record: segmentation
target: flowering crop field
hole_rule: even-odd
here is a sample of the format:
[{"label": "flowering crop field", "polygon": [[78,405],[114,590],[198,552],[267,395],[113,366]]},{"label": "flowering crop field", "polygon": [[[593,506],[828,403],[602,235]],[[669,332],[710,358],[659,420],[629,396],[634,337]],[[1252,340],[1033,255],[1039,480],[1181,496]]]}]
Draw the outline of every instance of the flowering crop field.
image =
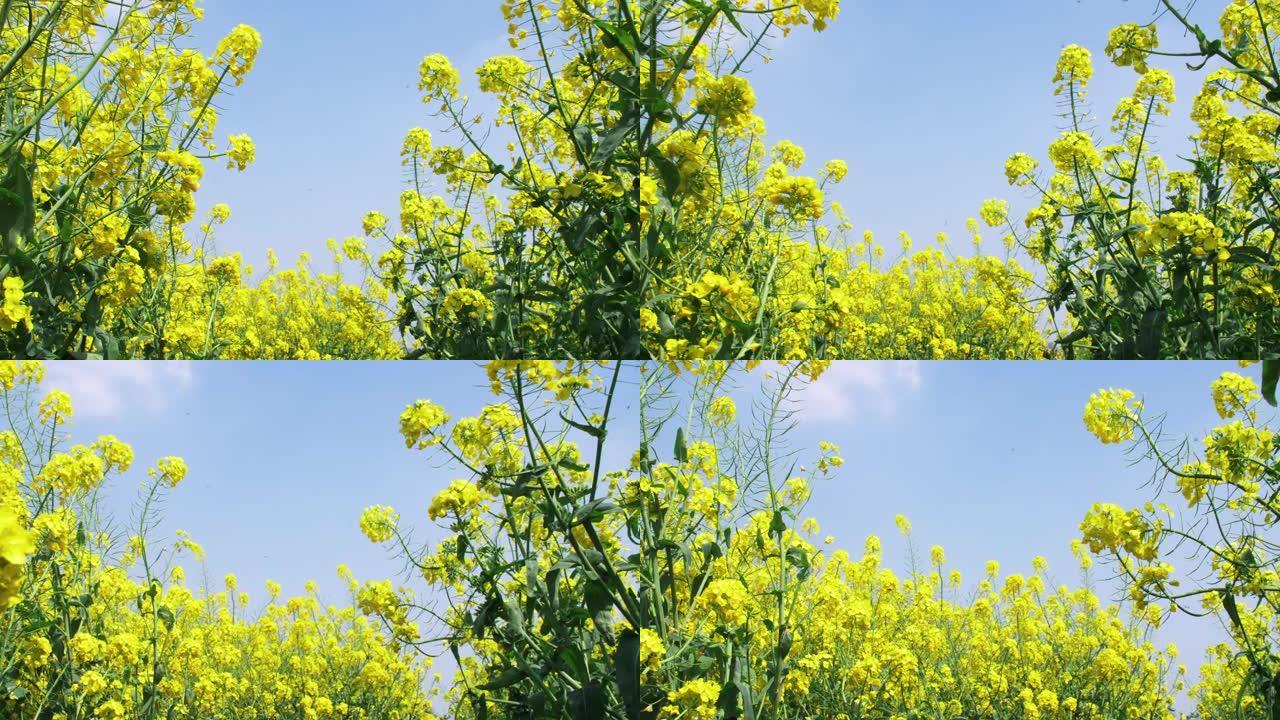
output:
[{"label": "flowering crop field", "polygon": [[[422,506],[339,507],[352,542],[383,553],[399,573],[367,579],[340,565],[336,596],[309,580],[293,598],[269,578],[261,591],[242,587],[235,574],[213,580],[208,553],[193,534],[168,528],[165,510],[202,472],[179,457],[162,455],[141,472],[136,450],[117,436],[82,437],[74,399],[44,377],[75,378],[67,368],[17,361],[0,365],[0,394],[7,423],[0,435],[0,698],[4,718],[689,718],[1271,718],[1277,707],[1275,504],[1279,442],[1251,368],[1227,370],[1203,388],[1176,381],[1177,397],[1221,420],[1204,434],[1182,437],[1133,390],[1109,388],[1074,398],[1071,417],[1055,417],[1040,432],[1089,435],[1092,446],[1122,445],[1152,479],[1135,505],[1078,502],[1069,547],[1079,579],[1055,581],[1044,556],[1031,556],[1028,573],[1001,569],[1022,557],[990,558],[968,577],[940,545],[917,552],[911,521],[897,514],[894,538],[868,535],[854,548],[820,530],[814,507],[864,464],[828,440],[811,441],[796,428],[819,417],[811,390],[842,369],[824,364],[493,362],[469,375],[488,387],[473,392],[479,411],[466,417],[427,398],[407,403],[398,418],[401,452],[431,467]],[[1213,628],[1205,657],[1193,673],[1160,633],[1173,620]],[[260,364],[254,374],[215,381],[215,395],[277,383]],[[270,551],[275,558],[306,551],[307,535],[335,530],[311,527]],[[136,487],[132,506],[111,501],[121,487]],[[186,447],[201,453],[210,440],[184,435]],[[907,548],[905,563],[885,551],[892,543]],[[394,436],[396,410],[383,423]]]},{"label": "flowering crop field", "polygon": [[[0,0],[0,720],[1280,720],[1280,194],[1280,0],[914,3],[838,0],[505,0],[462,3],[205,0]],[[193,362],[203,360],[423,360],[419,363]]]},{"label": "flowering crop field", "polygon": [[[1280,346],[1280,297],[1274,191],[1280,79],[1272,38],[1280,32],[1280,8],[1267,0],[1220,0],[1218,27],[1201,27],[1180,1],[1159,0],[1157,16],[1176,38],[1161,38],[1155,21],[1138,17],[1111,30],[1098,56],[1133,77],[1132,91],[1100,122],[1088,97],[1097,59],[1084,45],[1069,45],[1045,72],[1044,96],[1062,101],[1061,135],[1046,147],[989,159],[1032,207],[1015,219],[1005,198],[967,199],[978,212],[964,223],[976,249],[957,253],[945,233],[921,245],[904,232],[892,243],[854,226],[849,209],[830,197],[850,171],[844,159],[829,159],[814,172],[800,142],[768,136],[751,79],[776,43],[804,44],[841,23],[839,0],[503,0],[494,11],[494,32],[505,22],[508,51],[471,67],[480,97],[468,97],[471,80],[442,53],[428,52],[418,68],[417,91],[428,126],[407,130],[399,154],[405,182],[395,213],[367,212],[360,234],[315,249],[333,260],[333,272],[321,272],[308,252],[287,268],[264,246],[256,259],[218,251],[215,235],[233,209],[217,202],[198,212],[197,193],[210,163],[246,171],[259,152],[249,135],[219,128],[220,107],[270,106],[252,87],[264,35],[241,24],[208,50],[196,41],[205,14],[199,0],[9,0],[0,5],[0,281],[0,349],[13,358],[519,358],[796,359],[1273,358]],[[1161,157],[1155,142],[1176,100],[1172,66],[1189,64],[1198,80],[1186,153]],[[849,137],[843,152],[856,157],[873,138]],[[984,252],[983,233],[1003,238],[1002,251]]]}]

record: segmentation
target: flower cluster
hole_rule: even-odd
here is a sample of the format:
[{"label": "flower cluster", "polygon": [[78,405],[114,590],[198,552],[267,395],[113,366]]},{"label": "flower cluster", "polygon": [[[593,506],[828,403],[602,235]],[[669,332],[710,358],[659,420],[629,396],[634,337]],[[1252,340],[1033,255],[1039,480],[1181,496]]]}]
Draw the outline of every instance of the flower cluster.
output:
[{"label": "flower cluster", "polygon": [[[1055,94],[1067,94],[1069,129],[1048,147],[1053,173],[1038,176],[1036,160],[1023,152],[1013,155],[1004,168],[1011,186],[1031,188],[1039,202],[1025,214],[1025,229],[1009,226],[1017,243],[1041,266],[1053,338],[1067,357],[1146,359],[1223,357],[1264,358],[1280,341],[1280,275],[1275,271],[1274,203],[1259,192],[1280,160],[1277,144],[1276,67],[1269,36],[1280,23],[1280,6],[1261,0],[1227,1],[1219,19],[1223,37],[1214,39],[1167,2],[1170,19],[1198,41],[1192,52],[1161,52],[1156,25],[1123,24],[1110,31],[1105,54],[1116,66],[1132,68],[1139,76],[1131,94],[1116,103],[1108,135],[1093,130],[1084,90],[1094,73],[1089,51],[1073,44],[1062,51],[1052,80]],[[1221,62],[1222,68],[1207,73],[1191,107],[1193,152],[1180,168],[1157,153],[1157,129],[1175,101],[1174,77],[1169,71],[1150,65],[1155,55],[1202,55],[1197,67]]]},{"label": "flower cluster", "polygon": [[[299,596],[282,599],[280,585],[268,581],[263,603],[253,603],[230,574],[221,589],[189,585],[179,555],[201,562],[205,551],[181,530],[171,545],[143,535],[118,537],[119,523],[100,508],[96,493],[107,476],[129,471],[134,451],[115,437],[105,436],[89,445],[60,449],[65,437],[51,446],[19,418],[36,416],[40,365],[10,362],[0,366],[0,386],[11,421],[0,434],[0,628],[0,705],[6,718],[58,717],[67,720],[118,720],[159,717],[177,720],[228,720],[239,717],[390,719],[432,719],[430,664],[404,643],[411,620],[394,629],[364,614],[366,595],[347,569],[338,569],[354,599],[345,606],[324,603],[314,582]],[[143,484],[139,507],[149,508],[184,478],[187,468],[180,458],[162,457]],[[146,509],[139,525],[154,529],[158,519]],[[55,396],[62,424],[69,420],[69,406]]]},{"label": "flower cluster", "polygon": [[1120,443],[1133,439],[1134,429],[1142,409],[1142,402],[1134,400],[1134,392],[1127,390],[1108,389],[1099,391],[1090,397],[1084,412],[1084,422],[1087,429],[1104,443]]},{"label": "flower cluster", "polygon": [[[1047,561],[1035,558],[1033,575],[1002,575],[995,561],[970,592],[940,546],[932,547],[925,568],[901,576],[885,565],[880,537],[866,537],[861,555],[816,544],[817,521],[803,518],[811,486],[843,463],[834,444],[821,443],[812,472],[774,481],[751,460],[782,439],[748,433],[723,391],[744,366],[720,362],[649,364],[642,372],[640,406],[654,410],[642,431],[647,440],[625,468],[594,467],[576,445],[608,437],[609,382],[554,401],[539,384],[505,381],[494,388],[520,410],[520,424],[503,442],[515,443],[517,462],[471,464],[461,446],[473,433],[436,429],[440,454],[472,474],[441,489],[427,511],[446,534],[432,549],[393,549],[420,572],[427,586],[417,594],[387,585],[366,592],[370,612],[390,619],[431,597],[448,599],[437,630],[444,644],[458,648],[459,670],[446,696],[452,716],[526,712],[557,696],[569,708],[598,697],[606,708],[644,707],[657,717],[713,719],[737,714],[750,704],[757,717],[863,717],[883,720],[916,716],[1061,718],[1176,717],[1172,698],[1182,682],[1174,651],[1155,648],[1145,616],[1127,617],[1085,589],[1050,588]],[[785,397],[803,378],[822,374],[821,364],[788,363],[769,373],[764,392]],[[1098,541],[1124,549],[1136,526],[1099,521]],[[674,455],[665,460],[656,448],[672,439],[670,417],[690,418],[674,435]],[[1161,563],[1141,568],[1149,588],[1169,580]],[[535,670],[555,656],[575,657],[581,665]],[[618,697],[592,679],[617,678]],[[760,428],[776,428],[777,417],[759,417]],[[379,518],[390,509],[370,508],[364,518]],[[468,429],[484,412],[453,424]],[[491,372],[505,375],[511,366],[501,362]],[[899,527],[909,536],[911,523],[900,516]],[[1076,548],[1087,568],[1086,543]]]},{"label": "flower cluster", "polygon": [[193,219],[206,158],[222,158],[241,171],[254,161],[254,145],[247,135],[233,134],[224,143],[217,134],[222,96],[253,69],[262,40],[254,28],[237,25],[207,57],[192,48],[191,33],[204,12],[196,0],[138,2],[125,7],[89,0],[52,4],[19,0],[0,17],[0,55],[6,59],[0,78],[0,96],[12,100],[0,138],[6,202],[24,221],[10,230],[4,265],[4,304],[0,311],[0,354],[9,357],[128,354],[147,326],[163,325],[172,305],[163,280],[194,259],[185,226]]},{"label": "flower cluster", "polygon": [[1141,433],[1124,433],[1132,442],[1131,453],[1152,464],[1155,493],[1175,497],[1177,510],[1156,498],[1139,508],[1126,509],[1112,504],[1095,504],[1079,526],[1089,551],[1111,558],[1127,586],[1135,607],[1159,621],[1166,612],[1213,616],[1227,632],[1229,640],[1213,646],[1192,693],[1202,718],[1264,717],[1278,706],[1275,696],[1267,690],[1265,678],[1272,677],[1280,661],[1280,623],[1267,597],[1280,587],[1280,565],[1268,545],[1278,519],[1275,506],[1280,448],[1274,428],[1259,418],[1260,391],[1254,379],[1228,371],[1211,383],[1211,398],[1223,423],[1197,441],[1165,436],[1162,421],[1150,420],[1122,408],[1133,394],[1104,391],[1127,425],[1141,427]]}]

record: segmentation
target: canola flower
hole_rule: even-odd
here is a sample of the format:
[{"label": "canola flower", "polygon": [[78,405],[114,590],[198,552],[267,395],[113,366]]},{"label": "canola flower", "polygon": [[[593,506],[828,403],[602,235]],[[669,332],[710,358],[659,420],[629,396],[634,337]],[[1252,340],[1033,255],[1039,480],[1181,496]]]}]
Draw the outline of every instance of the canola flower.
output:
[{"label": "canola flower", "polygon": [[[532,357],[620,357],[638,354],[634,268],[622,249],[631,232],[635,207],[630,194],[634,173],[624,159],[635,112],[619,107],[627,102],[623,78],[637,70],[616,39],[637,30],[619,3],[502,2],[512,53],[487,59],[475,71],[476,87],[497,102],[493,116],[481,118],[468,110],[467,81],[446,56],[432,53],[421,61],[419,87],[425,107],[447,130],[411,129],[403,140],[402,161],[410,182],[399,198],[398,217],[374,210],[361,223],[368,245],[381,250],[364,268],[390,300],[394,334],[408,357],[459,358]],[[479,140],[496,131],[514,136],[505,148]]]},{"label": "canola flower", "polygon": [[[912,240],[903,236],[903,252],[895,259],[869,232],[855,238],[846,210],[827,196],[848,175],[848,164],[835,158],[811,175],[801,172],[807,163],[803,147],[787,139],[766,146],[763,119],[754,114],[755,95],[746,76],[718,72],[722,65],[744,73],[755,56],[732,57],[732,39],[744,33],[752,40],[766,41],[772,32],[790,33],[794,14],[767,2],[752,16],[725,8],[704,18],[697,42],[672,34],[673,53],[692,48],[688,69],[671,68],[662,88],[670,90],[669,104],[641,129],[648,149],[640,184],[642,237],[650,238],[639,255],[645,271],[639,317],[644,350],[654,358],[677,360],[752,358],[1044,358],[1047,349],[1035,302],[1028,298],[1033,276],[1012,259],[979,252],[969,257],[956,257],[942,244],[911,252]],[[816,32],[824,29],[838,16],[838,3],[802,3]],[[982,214],[989,221],[1000,212],[999,201],[992,201]],[[754,26],[763,15],[772,25]]]},{"label": "canola flower", "polygon": [[[224,162],[228,168],[243,172],[254,163],[258,150],[249,134],[221,134],[218,109],[225,94],[247,80],[264,40],[252,26],[236,25],[207,56],[192,48],[191,35],[205,13],[198,0],[144,0],[119,6],[96,0],[69,0],[52,3],[17,0],[0,12],[0,95],[11,100],[0,136],[0,233],[7,238],[0,260],[4,296],[0,314],[0,356],[42,358],[382,358],[398,356],[384,290],[365,281],[343,281],[341,274],[315,274],[304,257],[296,268],[251,281],[240,257],[212,255],[212,228],[231,217],[227,205],[213,204],[209,221],[192,229],[206,161]],[[347,260],[368,260],[357,252]]]},{"label": "canola flower", "polygon": [[[421,621],[457,651],[459,670],[444,696],[451,718],[515,717],[596,703],[608,713],[636,709],[655,717],[716,719],[739,716],[748,706],[756,717],[863,717],[1175,718],[1174,695],[1183,685],[1174,649],[1156,649],[1145,616],[1128,617],[1084,588],[1048,587],[1046,561],[1036,557],[1031,575],[1002,575],[995,561],[970,593],[939,545],[930,549],[927,569],[900,576],[884,564],[881,539],[866,537],[861,554],[827,547],[816,521],[803,515],[814,484],[830,481],[844,463],[838,447],[823,442],[810,469],[786,476],[768,459],[779,445],[777,417],[767,414],[754,429],[738,420],[722,390],[754,365],[691,361],[646,365],[639,374],[642,445],[625,468],[598,467],[600,448],[614,424],[609,396],[620,366],[503,362],[489,368],[500,403],[455,421],[429,403],[412,404],[405,414],[430,413],[425,423],[403,426],[406,445],[469,475],[441,486],[427,511],[443,538],[422,552],[401,541],[388,547],[421,575],[422,589],[382,587],[366,608],[394,627],[427,596],[448,599]],[[766,377],[761,407],[774,407],[800,383],[823,372],[823,363],[790,363]],[[361,521],[373,542],[386,543],[383,519],[397,511],[378,505],[366,510]],[[584,378],[562,398],[552,388],[567,377]],[[686,417],[678,431],[666,424],[671,417]],[[1087,568],[1086,544],[1073,547]],[[897,525],[909,536],[911,523],[900,515]]]},{"label": "canola flower", "polygon": [[[929,246],[901,233],[899,255],[854,226],[833,193],[850,168],[837,158],[816,167],[790,139],[768,145],[749,71],[771,41],[803,27],[821,33],[840,17],[838,0],[697,2],[674,0],[637,14],[626,3],[500,2],[511,52],[487,59],[467,74],[436,52],[420,62],[418,89],[434,126],[408,131],[400,153],[408,181],[394,212],[371,211],[360,220],[361,235],[328,244],[340,271],[317,272],[306,255],[293,268],[254,275],[241,257],[216,254],[210,229],[227,221],[231,209],[219,204],[193,229],[206,160],[243,172],[258,156],[252,137],[218,129],[218,102],[251,75],[264,39],[251,26],[236,26],[207,56],[186,46],[204,14],[198,1],[143,0],[117,13],[92,0],[45,4],[19,0],[4,17],[0,55],[11,59],[0,88],[18,101],[0,140],[0,187],[8,199],[0,229],[11,241],[1,255],[0,354],[10,357],[289,358],[653,357],[658,359],[837,358],[1249,357],[1270,361],[1280,341],[1280,276],[1276,272],[1272,201],[1261,189],[1278,159],[1272,89],[1280,84],[1269,39],[1278,9],[1263,0],[1227,2],[1214,40],[1164,0],[1168,12],[1195,36],[1199,54],[1224,66],[1208,73],[1192,107],[1195,155],[1189,166],[1173,170],[1155,151],[1155,125],[1176,100],[1172,74],[1151,62],[1161,46],[1154,26],[1125,24],[1109,32],[1104,55],[1139,74],[1132,93],[1117,104],[1106,135],[1085,124],[1095,56],[1079,44],[1065,47],[1049,81],[1069,111],[1069,127],[1047,147],[1045,169],[1028,153],[1015,153],[1005,165],[1007,180],[1040,200],[1018,223],[1004,199],[988,198],[965,224],[975,251],[957,254],[944,232]],[[472,85],[497,105],[491,116],[470,112]],[[996,245],[983,238],[982,224],[997,231]]]},{"label": "canola flower", "polygon": [[[343,271],[344,264],[367,262],[370,256],[364,248],[352,247],[349,253],[335,247],[333,254],[334,272],[317,272],[310,256],[304,252],[292,268],[280,269],[273,252],[268,251],[267,272],[259,274],[238,255],[211,258],[202,247],[194,262],[177,268],[162,281],[162,290],[171,303],[167,314],[149,316],[144,313],[134,316],[148,319],[139,326],[134,342],[125,348],[140,356],[159,355],[176,359],[394,359],[403,354],[393,335],[387,313],[386,294],[367,278],[352,279]],[[215,216],[204,227],[204,245],[212,245]]]},{"label": "canola flower", "polygon": [[[7,201],[1,227],[8,238],[1,268],[7,297],[0,339],[5,356],[119,355],[131,328],[120,323],[120,310],[182,261],[190,249],[183,228],[194,216],[195,196],[204,172],[202,157],[225,158],[240,170],[253,162],[253,142],[247,135],[218,136],[217,99],[252,70],[262,40],[249,26],[236,26],[208,57],[183,46],[204,12],[197,2],[138,2],[119,8],[93,0],[41,3],[24,0],[7,5],[0,21],[0,56],[6,59],[0,94],[11,100],[0,136],[0,183]],[[153,295],[147,306],[153,312],[167,312],[167,304]]]},{"label": "canola flower", "polygon": [[[40,393],[41,364],[0,364],[0,395],[32,425],[0,433],[0,629],[0,693],[19,719],[60,712],[69,717],[295,717],[428,718],[441,700],[449,717],[507,717],[594,702],[619,711],[638,706],[657,716],[721,718],[750,706],[757,717],[795,716],[891,718],[930,715],[1056,718],[1175,717],[1174,699],[1187,681],[1174,648],[1158,649],[1149,635],[1170,608],[1198,597],[1201,610],[1225,617],[1232,629],[1190,690],[1202,717],[1264,717],[1273,702],[1256,680],[1270,661],[1275,613],[1245,599],[1269,594],[1276,574],[1252,532],[1223,539],[1210,563],[1216,583],[1194,593],[1167,554],[1183,527],[1166,508],[1096,505],[1085,519],[1073,550],[1086,570],[1095,555],[1113,558],[1131,581],[1132,615],[1103,602],[1086,587],[1049,586],[1046,560],[1036,556],[1031,574],[1003,574],[995,560],[969,585],[937,544],[905,575],[886,566],[881,538],[866,537],[858,554],[838,547],[805,512],[816,485],[840,480],[845,461],[839,447],[822,441],[802,463],[792,463],[777,415],[792,391],[825,372],[825,362],[790,363],[759,371],[754,363],[691,362],[647,365],[639,374],[642,446],[624,467],[599,467],[603,446],[620,417],[612,395],[632,382],[628,364],[499,360],[486,368],[497,400],[461,418],[426,400],[408,405],[400,426],[407,447],[443,461],[464,476],[441,486],[425,513],[444,533],[427,548],[409,541],[412,525],[392,506],[370,506],[358,519],[365,537],[404,558],[420,579],[360,581],[340,567],[351,605],[323,606],[315,585],[287,601],[273,582],[257,606],[232,574],[217,588],[191,588],[178,556],[202,562],[204,550],[182,531],[170,544],[147,533],[117,535],[87,504],[106,483],[133,470],[135,452],[115,436],[72,445],[73,402],[64,392]],[[1228,372],[1212,383],[1210,396],[1225,424],[1205,436],[1203,457],[1161,460],[1188,509],[1212,501],[1250,523],[1274,523],[1265,491],[1277,442],[1260,418],[1261,391],[1248,376]],[[1133,393],[1108,389],[1089,402],[1102,440],[1127,430],[1129,442],[1164,449]],[[179,457],[161,457],[144,473],[142,508],[181,488],[190,470]],[[759,418],[740,420],[725,392],[743,372],[764,372]],[[458,648],[452,683],[430,675],[429,654]],[[899,515],[895,524],[911,544],[912,523]],[[574,662],[544,666],[552,651]],[[449,599],[432,607],[425,595]]]},{"label": "canola flower", "polygon": [[[1274,204],[1261,190],[1277,163],[1276,64],[1271,38],[1280,20],[1280,7],[1265,0],[1232,0],[1220,3],[1219,38],[1190,21],[1176,2],[1161,0],[1162,11],[1197,43],[1187,52],[1163,50],[1155,25],[1124,24],[1110,31],[1104,53],[1115,66],[1132,68],[1138,76],[1132,93],[1117,103],[1105,132],[1089,130],[1087,88],[1095,72],[1090,51],[1074,44],[1063,49],[1052,80],[1055,94],[1063,97],[1068,128],[1047,150],[1053,172],[1039,174],[1037,161],[1026,153],[1015,153],[1004,166],[1010,186],[1029,188],[1037,202],[1021,223],[1007,225],[1015,240],[1039,266],[1053,341],[1067,357],[1139,359],[1190,358],[1271,359],[1280,343],[1280,275],[1275,271]],[[1192,152],[1186,163],[1169,162],[1157,152],[1157,129],[1176,99],[1173,75],[1152,64],[1170,54],[1200,56],[1196,69],[1212,65],[1191,104]]]},{"label": "canola flower", "polygon": [[1269,682],[1280,665],[1280,625],[1270,598],[1280,577],[1271,545],[1278,516],[1274,505],[1278,443],[1273,421],[1263,418],[1262,396],[1255,379],[1228,371],[1210,384],[1210,397],[1222,423],[1199,438],[1178,442],[1164,432],[1162,419],[1147,415],[1130,391],[1104,390],[1090,398],[1085,419],[1102,442],[1128,442],[1131,452],[1153,466],[1153,499],[1141,507],[1127,508],[1112,504],[1094,504],[1081,523],[1082,540],[1092,554],[1109,559],[1125,582],[1131,600],[1156,623],[1175,613],[1218,619],[1230,638],[1210,647],[1198,681],[1190,690],[1199,718],[1267,717],[1280,706]]},{"label": "canola flower", "polygon": [[[842,210],[827,203],[826,187],[845,179],[849,166],[839,159],[826,162],[817,178],[795,173],[804,163],[804,149],[785,140],[766,154],[754,91],[743,73],[715,71],[729,36],[744,32],[754,40],[806,26],[821,32],[839,15],[839,3],[665,3],[643,21],[610,5],[504,2],[512,54],[490,58],[475,71],[478,88],[499,102],[492,119],[469,117],[464,76],[444,55],[428,55],[419,68],[425,105],[449,128],[450,140],[421,127],[407,133],[401,154],[412,181],[401,197],[398,228],[384,212],[370,212],[361,224],[369,245],[387,248],[369,268],[394,299],[397,331],[410,357],[507,357],[518,347],[525,355],[702,358],[721,356],[1011,358],[1046,354],[1034,304],[1024,296],[1033,278],[1015,262],[990,256],[952,258],[940,251],[920,252],[890,266],[875,243],[850,243]],[[623,79],[647,65],[660,65],[650,104],[638,106]],[[517,135],[504,152],[475,141],[495,126]],[[644,47],[639,60],[623,51],[654,30],[662,47]],[[639,173],[624,157],[644,157]],[[667,32],[678,28],[700,28],[694,33]]]},{"label": "canola flower", "polygon": [[365,613],[362,586],[345,567],[338,571],[353,599],[346,607],[323,603],[313,582],[301,596],[282,598],[280,585],[268,581],[263,603],[253,601],[230,574],[221,588],[192,587],[180,559],[202,562],[205,550],[181,530],[171,543],[149,535],[158,497],[179,489],[189,469],[180,457],[163,457],[147,472],[139,502],[144,511],[131,530],[101,513],[95,498],[107,483],[128,473],[135,461],[131,447],[107,435],[87,445],[72,445],[64,430],[72,418],[70,397],[55,390],[39,397],[43,366],[33,362],[0,363],[0,398],[12,420],[0,433],[0,712],[8,720],[59,718],[70,720],[286,718],[348,718],[368,720],[423,720],[431,718],[431,701],[437,691],[429,660],[403,641],[405,636]]}]

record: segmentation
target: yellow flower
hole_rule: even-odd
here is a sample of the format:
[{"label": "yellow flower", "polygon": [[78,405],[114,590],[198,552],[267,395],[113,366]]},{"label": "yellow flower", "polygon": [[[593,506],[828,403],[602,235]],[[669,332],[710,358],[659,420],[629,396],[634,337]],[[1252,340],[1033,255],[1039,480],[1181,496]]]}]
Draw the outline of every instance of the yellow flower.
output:
[{"label": "yellow flower", "polygon": [[660,665],[666,656],[666,648],[659,635],[648,627],[640,630],[640,658],[642,666],[655,671],[659,669]]},{"label": "yellow flower", "polygon": [[1086,405],[1084,416],[1084,422],[1089,431],[1104,443],[1110,444],[1123,442],[1133,438],[1135,425],[1142,408],[1142,402],[1134,400],[1134,392],[1127,390],[1108,389],[1099,391],[1092,395]]},{"label": "yellow flower", "polygon": [[721,625],[731,629],[739,627],[747,622],[747,616],[745,610],[748,604],[749,596],[741,581],[734,579],[721,579],[710,582],[699,599],[714,615]]},{"label": "yellow flower", "polygon": [[1119,67],[1132,66],[1140,75],[1148,72],[1147,60],[1151,51],[1158,47],[1158,39],[1157,30],[1154,24],[1141,26],[1131,23],[1116,26],[1109,32],[1106,54]]},{"label": "yellow flower", "polygon": [[1095,503],[1080,525],[1084,541],[1094,553],[1123,550],[1142,560],[1149,560],[1155,557],[1158,547],[1158,528],[1147,523],[1138,510],[1126,510],[1117,505],[1108,503]]},{"label": "yellow flower", "polygon": [[1055,166],[1060,172],[1067,173],[1090,170],[1099,167],[1101,159],[1091,137],[1087,133],[1076,131],[1064,132],[1049,148],[1049,155]]},{"label": "yellow flower", "polygon": [[1206,257],[1224,262],[1230,255],[1223,243],[1224,232],[1201,214],[1177,211],[1169,213],[1157,219],[1139,239],[1139,250],[1145,254],[1160,253],[1172,250],[1181,250],[1197,257]]},{"label": "yellow flower", "polygon": [[459,76],[446,57],[439,54],[433,54],[424,58],[420,66],[420,75],[419,90],[424,93],[423,100],[429,102],[437,99],[444,100],[453,99],[457,95]]},{"label": "yellow flower", "polygon": [[1082,89],[1087,86],[1093,74],[1090,51],[1077,45],[1069,45],[1062,50],[1058,61],[1053,79],[1055,86],[1055,94],[1059,94],[1074,85],[1078,89]]},{"label": "yellow flower", "polygon": [[240,84],[247,73],[252,70],[259,50],[262,44],[262,39],[258,31],[247,25],[237,25],[225,38],[220,41],[215,52],[219,59],[224,62],[229,72],[236,80],[236,85]]},{"label": "yellow flower", "polygon": [[428,509],[428,514],[431,519],[436,520],[450,514],[461,516],[469,513],[488,497],[473,483],[463,480],[455,480],[448,486],[434,497]]},{"label": "yellow flower", "polygon": [[3,288],[4,296],[3,305],[0,309],[0,331],[11,332],[20,325],[24,325],[30,330],[32,323],[31,309],[25,302],[24,284],[21,278],[14,276],[8,276],[3,281]]},{"label": "yellow flower", "polygon": [[1251,379],[1232,372],[1225,372],[1211,384],[1212,395],[1215,407],[1220,417],[1224,419],[1229,419],[1242,412],[1246,412],[1251,404],[1261,399],[1259,389],[1255,382]]},{"label": "yellow flower", "polygon": [[393,508],[388,506],[372,506],[365,509],[360,518],[360,526],[363,533],[374,543],[385,543],[393,537],[399,517]]},{"label": "yellow flower", "polygon": [[713,116],[720,125],[728,129],[739,128],[748,122],[756,103],[754,92],[746,79],[736,75],[728,75],[720,77],[708,79],[700,84],[694,104],[698,111]]},{"label": "yellow flower", "polygon": [[256,147],[251,137],[245,134],[229,135],[230,147],[227,152],[228,161],[227,168],[243,171],[256,160]]},{"label": "yellow flower", "polygon": [[531,66],[522,59],[513,55],[503,55],[489,58],[477,69],[476,73],[479,80],[479,86],[482,91],[509,96],[520,87],[526,77],[532,70]]},{"label": "yellow flower", "polygon": [[148,474],[170,488],[176,487],[185,477],[188,471],[187,465],[182,458],[173,456],[159,458],[155,467],[148,471]]},{"label": "yellow flower", "polygon": [[0,502],[0,610],[11,608],[18,604],[21,600],[20,592],[26,558],[35,551],[35,546],[30,532],[23,525],[19,516],[13,506]]},{"label": "yellow flower", "polygon": [[668,693],[668,701],[672,704],[665,706],[663,716],[688,718],[690,720],[714,720],[717,716],[717,703],[720,693],[720,687],[709,679],[698,678],[687,682],[678,689]]},{"label": "yellow flower", "polygon": [[1006,176],[1011,186],[1027,186],[1033,181],[1033,174],[1038,166],[1038,162],[1030,156],[1024,153],[1016,153],[1007,160],[1005,167]]},{"label": "yellow flower", "polygon": [[53,390],[48,393],[39,405],[39,418],[41,423],[46,425],[65,424],[71,420],[73,414],[71,397],[66,392],[59,390]]},{"label": "yellow flower", "polygon": [[731,398],[723,396],[712,401],[708,407],[708,417],[712,424],[721,427],[727,427],[733,423],[736,417],[736,406]]},{"label": "yellow flower", "polygon": [[494,307],[492,301],[481,292],[471,288],[460,288],[450,292],[446,297],[442,307],[444,316],[452,320],[467,318],[474,320],[483,320],[493,317]]},{"label": "yellow flower", "polygon": [[983,202],[980,214],[984,222],[990,227],[997,227],[1007,222],[1008,206],[1008,202],[1001,199],[988,199]]},{"label": "yellow flower", "polygon": [[450,416],[438,405],[428,400],[419,400],[407,407],[400,417],[400,430],[407,447],[423,449],[437,444],[443,439],[435,431],[450,421]]}]

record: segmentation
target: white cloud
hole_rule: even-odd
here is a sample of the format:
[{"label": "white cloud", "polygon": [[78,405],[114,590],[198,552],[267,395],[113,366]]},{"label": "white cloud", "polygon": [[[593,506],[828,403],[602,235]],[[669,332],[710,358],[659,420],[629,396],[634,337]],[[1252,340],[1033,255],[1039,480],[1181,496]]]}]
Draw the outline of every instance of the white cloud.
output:
[{"label": "white cloud", "polygon": [[897,409],[903,397],[918,390],[923,383],[920,362],[908,361],[886,362],[854,361],[834,362],[817,381],[805,387],[799,397],[800,417],[805,421],[814,422],[847,420],[863,412],[873,412],[882,415],[892,415]]},{"label": "white cloud", "polygon": [[194,382],[192,363],[179,361],[150,362],[144,361],[65,361],[47,363],[45,387],[62,389],[71,395],[76,415],[89,418],[117,418],[129,411],[139,410],[150,413],[161,412],[175,396],[189,388]]}]

